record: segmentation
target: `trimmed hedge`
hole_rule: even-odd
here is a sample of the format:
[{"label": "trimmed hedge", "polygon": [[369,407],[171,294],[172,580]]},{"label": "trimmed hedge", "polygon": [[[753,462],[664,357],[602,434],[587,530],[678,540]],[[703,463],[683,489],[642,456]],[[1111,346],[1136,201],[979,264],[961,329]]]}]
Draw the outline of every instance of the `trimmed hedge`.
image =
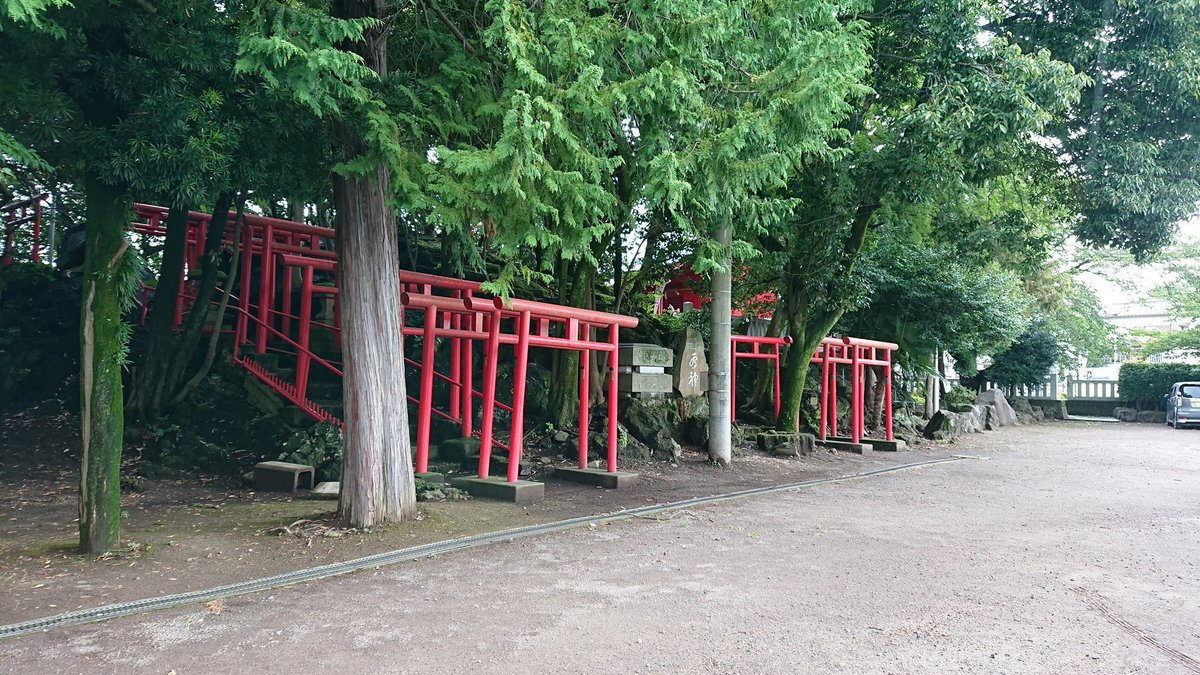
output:
[{"label": "trimmed hedge", "polygon": [[1145,363],[1126,363],[1121,366],[1119,373],[1119,391],[1122,399],[1139,405],[1156,407],[1161,405],[1162,399],[1169,391],[1172,384],[1182,381],[1200,381],[1200,366],[1174,363],[1153,364]]}]

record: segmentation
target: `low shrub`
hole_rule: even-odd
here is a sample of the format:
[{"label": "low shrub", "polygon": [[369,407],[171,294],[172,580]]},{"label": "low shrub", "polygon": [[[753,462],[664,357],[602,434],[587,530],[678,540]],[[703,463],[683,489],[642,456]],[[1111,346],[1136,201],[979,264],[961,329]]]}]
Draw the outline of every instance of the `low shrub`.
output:
[{"label": "low shrub", "polygon": [[1149,363],[1126,363],[1121,366],[1119,373],[1119,390],[1121,398],[1140,407],[1156,407],[1160,405],[1163,397],[1168,394],[1172,383],[1183,381],[1200,381],[1200,366],[1176,363],[1153,364]]}]

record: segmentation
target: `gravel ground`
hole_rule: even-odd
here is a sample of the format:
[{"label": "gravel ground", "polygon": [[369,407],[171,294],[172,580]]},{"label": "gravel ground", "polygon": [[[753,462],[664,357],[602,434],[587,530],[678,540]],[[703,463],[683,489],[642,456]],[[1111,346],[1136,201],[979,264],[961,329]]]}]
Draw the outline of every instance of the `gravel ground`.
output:
[{"label": "gravel ground", "polygon": [[974,437],[956,448],[974,459],[612,525],[568,531],[242,598],[0,642],[0,671],[19,673],[370,672],[459,673],[559,672],[704,673],[895,672],[1200,673],[1200,433],[1158,426],[1066,423],[1021,428]]}]

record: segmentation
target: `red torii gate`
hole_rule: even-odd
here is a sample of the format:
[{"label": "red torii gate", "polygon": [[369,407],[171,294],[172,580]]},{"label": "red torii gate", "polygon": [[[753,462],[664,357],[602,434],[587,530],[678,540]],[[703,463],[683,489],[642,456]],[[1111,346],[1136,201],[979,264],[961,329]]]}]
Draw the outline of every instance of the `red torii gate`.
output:
[{"label": "red torii gate", "polygon": [[[420,361],[406,355],[404,361],[420,370],[419,395],[406,397],[417,406],[416,470],[421,474],[428,470],[432,417],[437,416],[459,425],[464,438],[474,435],[474,401],[482,400],[480,478],[487,478],[493,446],[509,451],[508,482],[517,482],[524,433],[525,378],[531,346],[581,352],[579,455],[580,468],[587,467],[589,411],[590,351],[607,352],[611,372],[615,372],[620,328],[636,327],[636,318],[518,299],[480,298],[481,283],[401,270],[402,309],[422,310],[424,326],[404,326],[404,337],[423,337]],[[236,311],[233,360],[314,419],[341,422],[307,397],[311,370],[314,364],[341,378],[341,363],[323,358],[309,348],[312,329],[331,330],[335,345],[340,340],[336,252],[320,247],[335,236],[332,229],[260,216],[244,214],[241,241],[233,242],[234,214],[226,222],[225,247],[240,246],[239,289],[230,306]],[[181,322],[183,306],[197,300],[187,281],[188,271],[198,268],[212,216],[190,211],[176,320]],[[506,405],[495,397],[499,345],[513,345],[517,359],[512,404]],[[130,224],[135,233],[163,237],[168,208],[137,204],[134,213],[144,220]],[[616,473],[617,437],[617,378],[609,377],[607,471]],[[294,351],[295,367],[290,382],[254,360],[254,355]],[[507,446],[495,438],[494,419],[496,407],[512,413],[512,426]],[[333,301],[333,324],[313,319],[313,295],[328,295]],[[434,358],[437,339],[450,339],[450,375],[435,372]],[[448,412],[433,407],[435,378],[450,384]],[[474,343],[484,348],[483,392],[474,389]],[[293,269],[299,270],[299,308],[292,308]],[[333,284],[316,284],[317,272],[333,275]],[[591,340],[591,331],[607,332],[607,341]],[[256,260],[259,272],[256,286],[253,277]]]},{"label": "red torii gate", "polygon": [[[867,366],[882,366],[885,391],[884,414],[886,440],[894,441],[892,413],[892,352],[898,349],[898,344],[848,337],[823,339],[810,359],[810,363],[822,365],[819,434],[822,441],[837,434],[837,366],[850,365],[851,401],[851,441],[857,444],[865,434],[865,378]],[[738,359],[764,359],[774,364],[774,407],[776,420],[780,413],[780,367],[783,348],[794,343],[791,337],[743,336],[731,336],[732,362],[731,373],[733,410],[736,411],[736,364]],[[750,345],[750,350],[740,350],[738,345]]]},{"label": "red torii gate", "polygon": [[865,379],[867,366],[879,366],[883,368],[883,378],[885,390],[884,417],[886,440],[893,441],[892,405],[893,401],[891,354],[899,348],[897,344],[845,336],[840,339],[824,338],[810,361],[822,365],[821,406],[819,435],[822,441],[837,434],[837,366],[850,365],[851,401],[851,441],[857,445],[865,434]]}]

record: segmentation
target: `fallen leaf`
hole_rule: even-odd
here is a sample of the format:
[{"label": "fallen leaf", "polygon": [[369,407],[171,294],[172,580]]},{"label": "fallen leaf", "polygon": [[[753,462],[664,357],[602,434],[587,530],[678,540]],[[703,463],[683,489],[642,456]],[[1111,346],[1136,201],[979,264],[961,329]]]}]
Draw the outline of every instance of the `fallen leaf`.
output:
[{"label": "fallen leaf", "polygon": [[205,603],[205,607],[210,614],[219,615],[224,611],[224,605],[223,600],[213,600]]}]

